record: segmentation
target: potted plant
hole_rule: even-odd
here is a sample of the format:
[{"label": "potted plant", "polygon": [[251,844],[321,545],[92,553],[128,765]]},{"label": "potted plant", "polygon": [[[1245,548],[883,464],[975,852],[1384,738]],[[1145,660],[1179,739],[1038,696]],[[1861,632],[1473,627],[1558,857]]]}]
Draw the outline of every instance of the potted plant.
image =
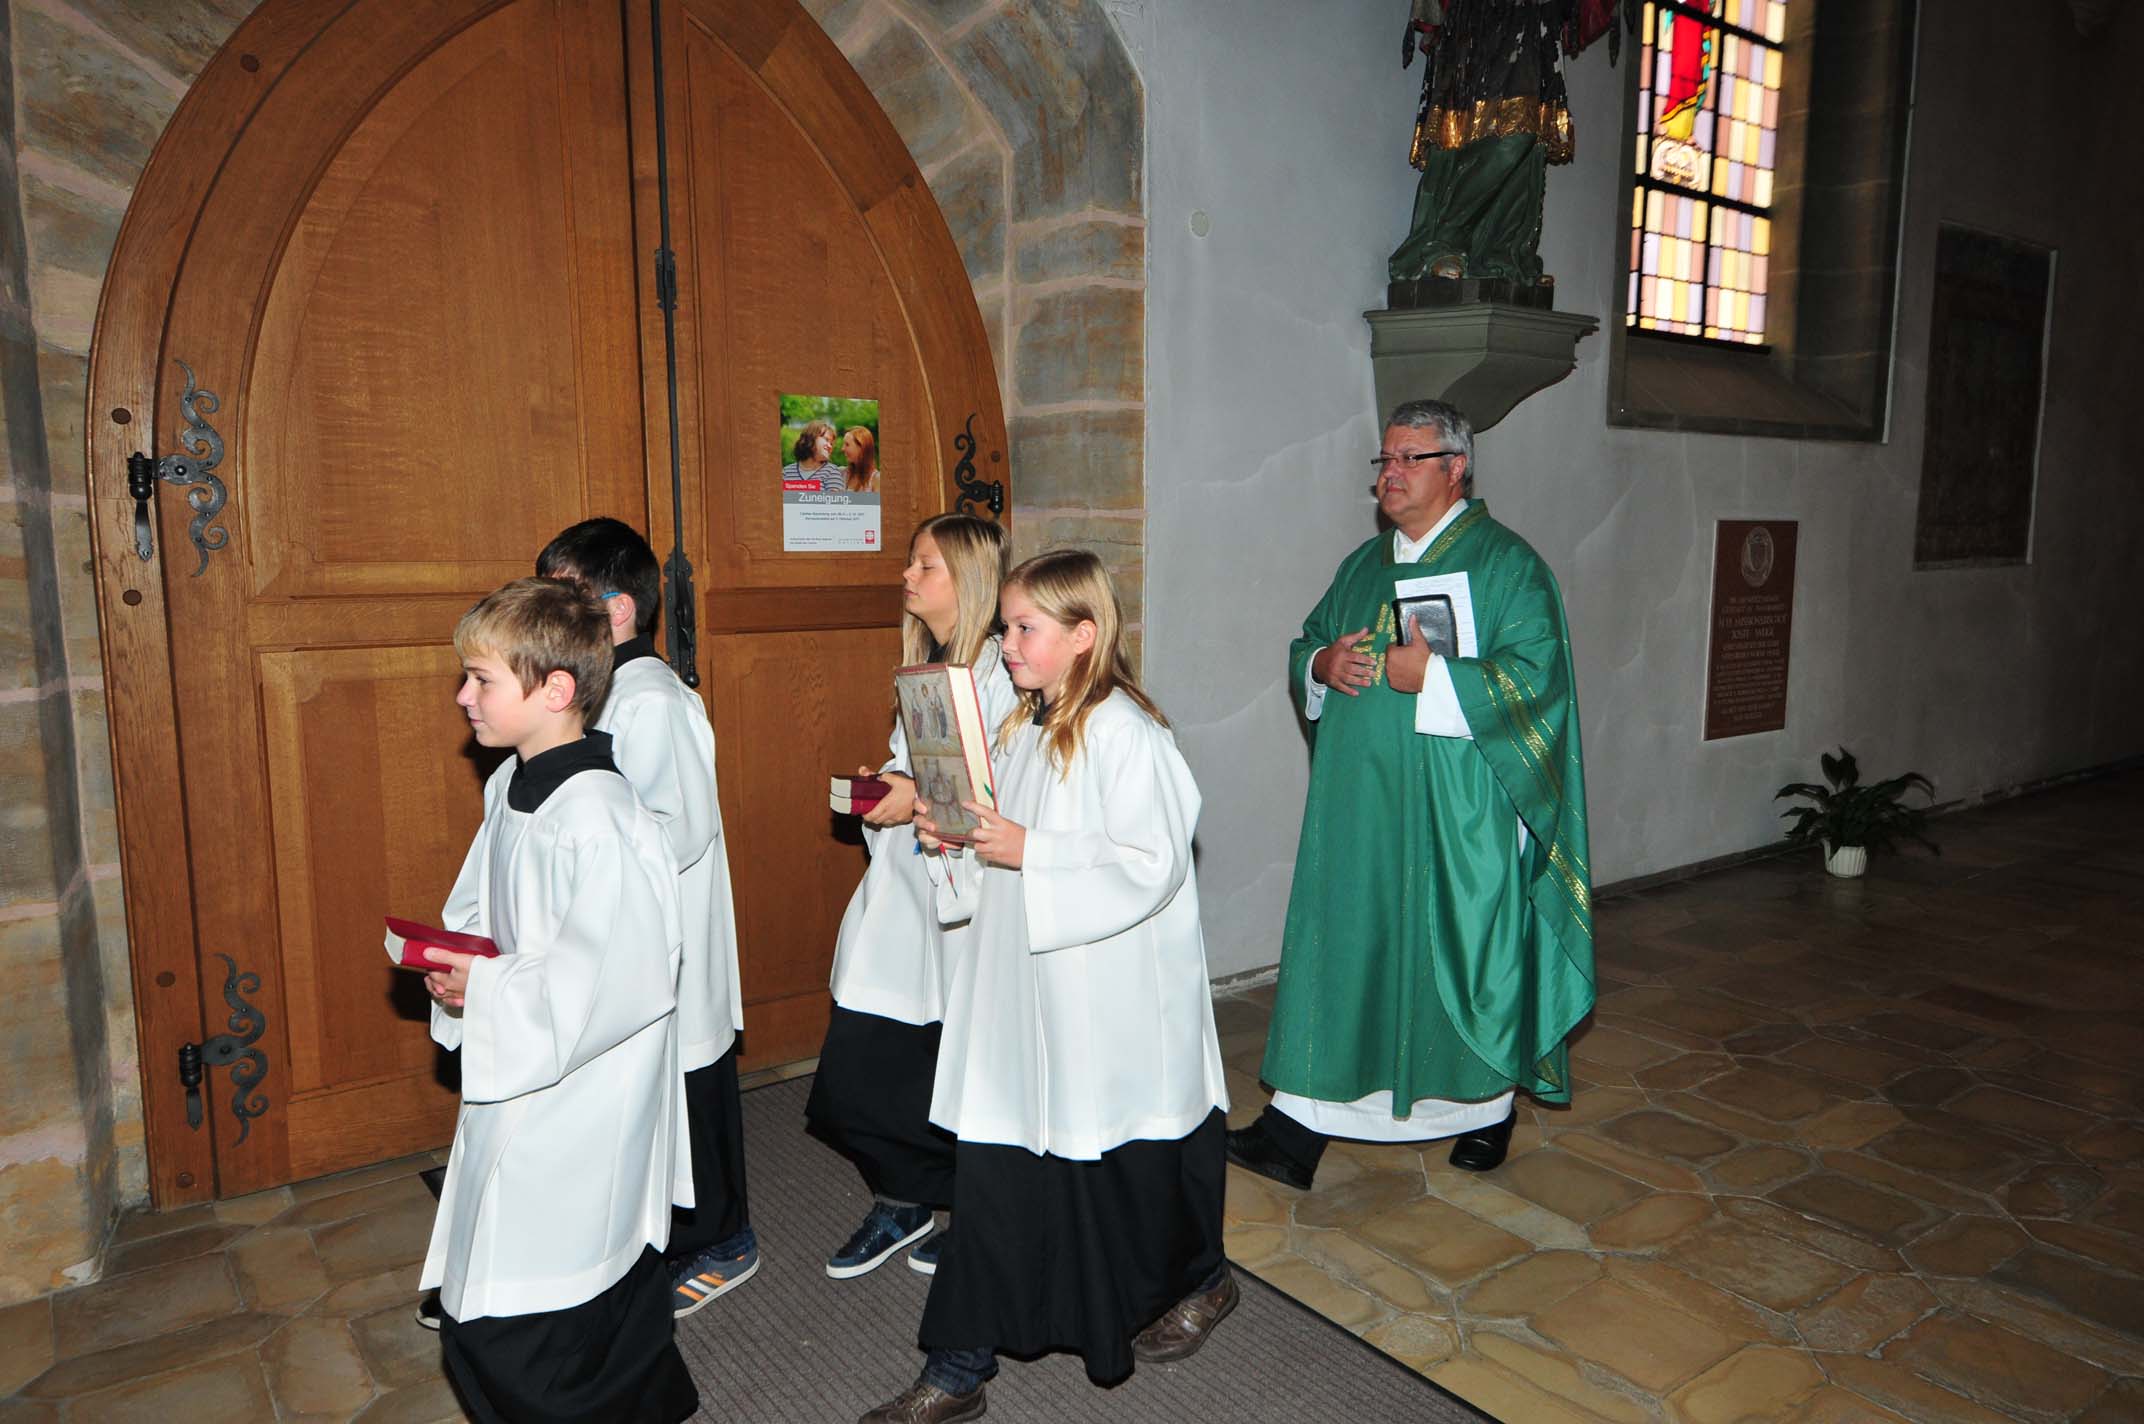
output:
[{"label": "potted plant", "polygon": [[1817,844],[1823,848],[1827,870],[1836,877],[1855,877],[1864,873],[1869,849],[1891,850],[1897,837],[1912,838],[1939,855],[1941,849],[1924,834],[1928,808],[1907,805],[1904,797],[1915,788],[1932,799],[1932,785],[1926,777],[1914,771],[1876,783],[1862,785],[1856,758],[1842,746],[1837,755],[1823,754],[1819,761],[1828,786],[1806,783],[1786,784],[1773,798],[1802,798],[1814,804],[1793,807],[1781,814],[1793,822],[1785,839],[1795,845]]}]

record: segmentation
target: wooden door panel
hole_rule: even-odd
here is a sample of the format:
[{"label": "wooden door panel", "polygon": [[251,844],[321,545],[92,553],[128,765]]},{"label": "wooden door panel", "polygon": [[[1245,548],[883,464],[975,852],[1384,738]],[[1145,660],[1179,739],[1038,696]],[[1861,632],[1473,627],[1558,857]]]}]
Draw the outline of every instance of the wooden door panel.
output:
[{"label": "wooden door panel", "polygon": [[540,545],[583,508],[640,512],[642,435],[635,332],[619,318],[634,306],[633,266],[613,259],[633,245],[623,137],[592,144],[585,69],[554,3],[523,3],[499,10],[445,41],[368,112],[340,147],[304,207],[267,292],[255,362],[295,399],[253,402],[241,413],[253,475],[246,517],[277,533],[253,560],[258,592],[307,596],[485,588],[527,573]]},{"label": "wooden door panel", "polygon": [[[709,584],[727,589],[890,585],[899,575],[909,528],[940,507],[930,410],[902,299],[857,206],[792,110],[712,32],[688,21],[682,98],[689,116],[687,205],[682,218],[700,300],[687,307],[696,329]],[[883,551],[876,554],[784,554],[778,464],[771,459],[782,394],[859,396],[879,400]],[[827,108],[832,91],[823,72],[801,102]]]},{"label": "wooden door panel", "polygon": [[[253,1000],[266,1015],[267,1115],[240,1124],[212,1078],[207,1121],[216,1138],[217,1191],[227,1195],[445,1142],[455,1103],[401,977],[378,950],[382,912],[435,916],[480,806],[465,722],[453,706],[451,631],[458,613],[492,586],[527,572],[550,533],[594,512],[646,518],[623,29],[605,0],[361,0],[339,14],[263,100],[206,197],[172,296],[164,344],[222,398],[231,538],[196,578],[175,499],[163,503],[164,565],[200,954],[229,953],[261,981]],[[178,376],[166,374],[159,425],[174,425]]]},{"label": "wooden door panel", "polygon": [[[265,756],[273,815],[272,878],[277,888],[293,1102],[355,1082],[430,1071],[437,1054],[426,1033],[428,1002],[415,975],[385,973],[379,922],[389,912],[435,923],[480,817],[482,779],[500,756],[475,746],[464,714],[452,701],[460,666],[450,646],[334,649],[262,653],[260,660]],[[434,1103],[451,1132],[452,1103]],[[383,1009],[403,1025],[382,1033]]]},{"label": "wooden door panel", "polygon": [[866,863],[852,823],[844,828],[825,807],[824,786],[832,772],[882,761],[891,716],[889,672],[900,656],[897,630],[880,628],[720,636],[709,640],[709,658],[721,672],[710,697],[718,729],[718,777],[740,930],[740,970],[747,1020],[746,1063],[748,1067],[815,1055],[824,1029],[830,956],[842,913]]}]

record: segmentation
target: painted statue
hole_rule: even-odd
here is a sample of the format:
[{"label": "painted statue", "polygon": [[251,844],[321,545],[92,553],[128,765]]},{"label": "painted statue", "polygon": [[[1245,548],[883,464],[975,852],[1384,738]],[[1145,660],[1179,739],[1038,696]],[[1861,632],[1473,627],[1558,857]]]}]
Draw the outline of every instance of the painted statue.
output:
[{"label": "painted statue", "polygon": [[[1409,160],[1421,172],[1409,235],[1391,257],[1389,276],[1395,283],[1434,277],[1499,279],[1531,287],[1543,279],[1539,252],[1547,164],[1570,162],[1576,147],[1561,62],[1606,33],[1612,57],[1619,49],[1618,0],[1414,0],[1403,47],[1403,63],[1411,64],[1418,40],[1426,69]],[[1633,22],[1637,6],[1623,3],[1623,19]]]}]

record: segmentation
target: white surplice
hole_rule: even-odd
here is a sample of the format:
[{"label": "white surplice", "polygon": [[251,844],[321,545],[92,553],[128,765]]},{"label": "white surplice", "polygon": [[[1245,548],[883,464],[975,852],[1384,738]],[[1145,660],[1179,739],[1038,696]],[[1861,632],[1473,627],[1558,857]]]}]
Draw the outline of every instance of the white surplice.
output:
[{"label": "white surplice", "polygon": [[1073,762],[1061,777],[1039,728],[1022,723],[993,760],[1001,812],[1026,829],[1021,871],[979,865],[972,855],[928,856],[941,921],[972,917],[970,937],[953,963],[930,1118],[965,1142],[1005,1144],[1071,1159],[1094,1159],[1129,1140],[1179,1140],[1227,1102],[1205,959],[1191,849],[1201,796],[1170,732],[1119,691],[1092,711]]},{"label": "white surplice", "polygon": [[[941,925],[932,907],[930,881],[911,824],[880,828],[864,825],[870,862],[847,908],[839,930],[831,980],[832,997],[840,1007],[918,1026],[942,1019],[951,966],[967,924]],[[994,737],[1018,696],[1003,666],[999,639],[987,640],[972,667],[986,735]],[[896,716],[889,744],[890,755],[881,770],[912,774],[904,728]]]},{"label": "white surplice", "polygon": [[490,936],[502,954],[473,963],[463,1009],[432,1008],[432,1037],[460,1054],[463,1102],[420,1286],[439,1289],[445,1313],[458,1320],[559,1310],[587,1301],[619,1280],[648,1247],[667,1244],[673,1203],[691,1205],[675,1006],[682,939],[676,869],[662,832],[621,775],[597,769],[572,775],[529,813],[511,809],[506,791],[517,763],[509,759],[486,783],[485,814],[448,904],[444,927]]},{"label": "white surplice", "polygon": [[701,699],[660,658],[642,655],[616,667],[608,697],[593,729],[612,735],[614,762],[662,829],[677,865],[684,946],[678,985],[678,1017],[681,1065],[688,1071],[708,1067],[726,1053],[743,1027],[732,887],[717,792],[714,735]]}]

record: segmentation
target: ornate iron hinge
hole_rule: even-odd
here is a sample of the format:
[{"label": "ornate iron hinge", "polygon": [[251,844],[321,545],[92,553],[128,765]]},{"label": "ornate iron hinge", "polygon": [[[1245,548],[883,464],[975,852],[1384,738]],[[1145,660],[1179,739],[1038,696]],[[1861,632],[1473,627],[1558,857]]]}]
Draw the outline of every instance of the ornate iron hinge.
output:
[{"label": "ornate iron hinge", "polygon": [[168,455],[158,459],[138,451],[128,457],[128,490],[135,503],[134,524],[136,552],[145,563],[154,557],[153,520],[150,511],[158,481],[187,487],[186,501],[194,513],[188,532],[201,557],[193,576],[206,572],[209,553],[227,545],[228,529],[213,524],[227,502],[227,488],[213,472],[226,453],[223,439],[204,417],[220,410],[220,397],[198,386],[193,369],[185,361],[175,361],[186,374],[186,385],[181,397],[181,411],[185,426],[179,437],[180,446],[189,453]]},{"label": "ornate iron hinge", "polygon": [[255,1091],[269,1071],[266,1052],[251,1045],[264,1034],[268,1022],[262,1010],[246,1001],[242,995],[259,992],[260,976],[251,972],[240,973],[232,956],[218,953],[228,969],[222,993],[231,1010],[228,1020],[229,1033],[213,1036],[203,1044],[185,1043],[179,1047],[179,1078],[186,1095],[186,1114],[189,1127],[198,1130],[203,1124],[204,1108],[201,1087],[205,1068],[229,1068],[232,1088],[229,1106],[240,1127],[233,1145],[244,1143],[250,1131],[250,1119],[265,1114],[270,1102]]},{"label": "ornate iron hinge", "polygon": [[976,415],[972,411],[965,421],[963,430],[954,436],[953,443],[959,457],[950,474],[956,489],[955,507],[958,512],[972,514],[976,512],[974,506],[986,506],[995,520],[1003,515],[1004,501],[1003,481],[999,480],[983,481],[977,473],[973,458],[978,445],[972,428]]}]

